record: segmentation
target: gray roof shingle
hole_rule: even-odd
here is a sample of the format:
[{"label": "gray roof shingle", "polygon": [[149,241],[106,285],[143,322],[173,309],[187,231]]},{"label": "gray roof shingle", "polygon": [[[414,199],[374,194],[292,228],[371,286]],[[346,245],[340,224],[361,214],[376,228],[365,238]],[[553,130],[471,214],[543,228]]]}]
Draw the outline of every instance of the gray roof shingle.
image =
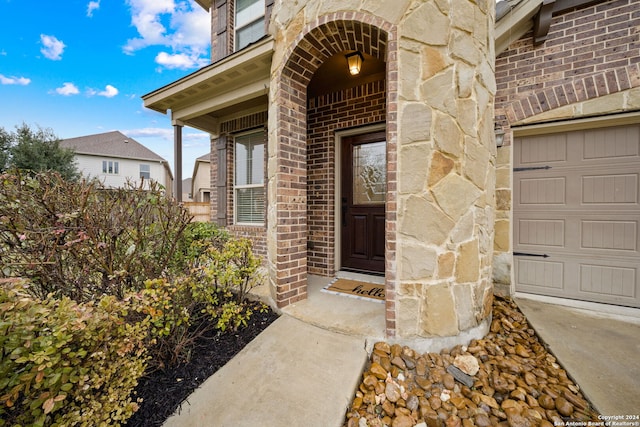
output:
[{"label": "gray roof shingle", "polygon": [[72,148],[78,154],[102,156],[132,159],[148,160],[166,162],[166,160],[135,140],[130,138],[118,131],[109,132],[72,138],[66,139],[60,141],[60,146],[66,148]]}]

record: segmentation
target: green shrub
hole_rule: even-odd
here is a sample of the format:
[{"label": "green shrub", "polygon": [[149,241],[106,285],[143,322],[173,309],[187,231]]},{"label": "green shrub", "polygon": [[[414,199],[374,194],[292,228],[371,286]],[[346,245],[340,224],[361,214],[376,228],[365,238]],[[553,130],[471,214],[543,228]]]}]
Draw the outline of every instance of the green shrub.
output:
[{"label": "green shrub", "polygon": [[142,289],[145,280],[169,273],[172,268],[181,271],[185,268],[183,256],[177,256],[183,233],[191,218],[187,211],[174,201],[164,196],[164,188],[154,181],[141,183],[137,186],[130,184],[118,189],[104,189],[97,180],[71,182],[52,172],[42,173],[31,176],[16,171],[0,175],[0,277],[22,277],[31,279],[30,293],[42,299],[51,293],[59,297],[67,296],[77,301],[90,301],[104,294],[117,296],[120,300],[129,289]]},{"label": "green shrub", "polygon": [[126,320],[128,315],[138,302],[136,298],[120,302],[111,296],[104,297],[95,303],[78,303],[68,298],[38,300],[27,294],[23,286],[5,283],[0,290],[0,425],[68,426],[73,425],[118,425],[128,419],[137,408],[136,402],[132,401],[131,393],[145,369],[147,357],[144,342],[148,327],[148,318],[132,324]]},{"label": "green shrub", "polygon": [[150,317],[152,343],[148,346],[151,356],[151,369],[161,368],[188,361],[192,344],[197,338],[213,329],[222,331],[235,330],[242,326],[246,326],[253,312],[246,299],[247,294],[251,288],[259,283],[262,277],[259,273],[260,261],[252,252],[250,240],[244,239],[230,239],[221,247],[213,240],[207,238],[208,246],[199,249],[200,255],[193,262],[190,274],[171,279],[165,277],[146,281],[144,290],[140,291],[141,311]]},{"label": "green shrub", "polygon": [[189,361],[191,347],[197,338],[214,330],[236,330],[247,323],[253,313],[246,294],[263,279],[259,274],[260,260],[253,255],[250,240],[231,239],[226,231],[208,223],[192,223],[186,210],[164,196],[162,187],[153,182],[137,187],[130,185],[122,189],[105,189],[96,181],[68,182],[54,172],[28,175],[13,172],[0,175],[0,276],[29,278],[29,287],[5,290],[0,302],[2,358],[0,369],[0,417],[12,423],[28,423],[22,419],[71,424],[79,416],[116,422],[127,418],[136,405],[126,398],[143,370],[145,350],[150,370]]},{"label": "green shrub", "polygon": [[204,251],[199,260],[199,275],[203,281],[209,283],[216,288],[226,291],[233,291],[237,297],[239,303],[244,302],[248,293],[264,279],[259,271],[261,260],[253,254],[251,240],[243,238],[227,240],[221,248],[211,246]]},{"label": "green shrub", "polygon": [[190,269],[205,253],[208,249],[212,247],[220,250],[226,242],[230,240],[230,236],[226,229],[220,227],[213,223],[205,222],[191,222],[186,227],[179,242],[173,265],[175,270],[184,269]]}]

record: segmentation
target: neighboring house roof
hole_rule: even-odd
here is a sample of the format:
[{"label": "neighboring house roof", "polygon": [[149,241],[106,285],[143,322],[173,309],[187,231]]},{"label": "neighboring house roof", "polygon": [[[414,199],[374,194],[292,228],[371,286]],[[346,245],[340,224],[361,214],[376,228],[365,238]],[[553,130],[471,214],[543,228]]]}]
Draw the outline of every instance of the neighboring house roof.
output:
[{"label": "neighboring house roof", "polygon": [[118,131],[113,131],[104,133],[65,139],[60,141],[60,146],[66,148],[70,148],[74,150],[76,154],[135,160],[158,162],[162,163],[168,173],[171,180],[173,180],[173,175],[168,163],[165,159],[132,138],[130,138]]},{"label": "neighboring house roof", "polygon": [[210,153],[208,153],[206,154],[201,156],[197,158],[196,157],[196,162],[200,161],[209,162],[210,162]]},{"label": "neighboring house roof", "polygon": [[118,131],[112,131],[104,133],[65,139],[60,142],[60,147],[71,148],[78,154],[113,157],[129,159],[147,160],[161,162],[166,162],[166,160],[132,138],[130,138]]},{"label": "neighboring house roof", "polygon": [[210,163],[210,157],[211,153],[207,153],[207,154],[201,156],[197,158],[196,158],[192,175],[192,179],[195,179],[197,173],[199,168],[200,163]]}]

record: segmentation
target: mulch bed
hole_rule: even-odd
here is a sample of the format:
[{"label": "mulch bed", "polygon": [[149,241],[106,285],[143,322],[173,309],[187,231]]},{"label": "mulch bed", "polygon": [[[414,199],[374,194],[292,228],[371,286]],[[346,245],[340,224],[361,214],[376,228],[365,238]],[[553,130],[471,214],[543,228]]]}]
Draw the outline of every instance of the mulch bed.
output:
[{"label": "mulch bed", "polygon": [[189,363],[163,370],[158,370],[140,379],[139,383],[136,389],[136,397],[143,399],[137,412],[131,417],[126,425],[130,427],[150,427],[161,426],[178,408],[183,401],[209,377],[223,366],[268,326],[277,319],[278,315],[269,309],[262,313],[256,308],[247,325],[236,332],[228,331],[224,333],[214,332],[207,336],[201,337],[192,351],[191,359]]}]

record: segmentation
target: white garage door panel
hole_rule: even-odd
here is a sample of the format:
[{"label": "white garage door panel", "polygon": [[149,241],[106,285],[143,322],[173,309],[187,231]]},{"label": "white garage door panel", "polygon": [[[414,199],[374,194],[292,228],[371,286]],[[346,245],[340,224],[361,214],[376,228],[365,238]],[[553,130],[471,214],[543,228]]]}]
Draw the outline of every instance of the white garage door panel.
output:
[{"label": "white garage door panel", "polygon": [[553,296],[640,307],[640,182],[640,124],[615,128],[606,128],[514,139],[513,221],[514,263],[516,290]]},{"label": "white garage door panel", "polygon": [[563,256],[554,262],[555,254],[548,258],[514,257],[517,286],[518,291],[553,296],[629,306],[637,306],[638,292],[640,288],[638,266],[637,261],[594,259],[583,258],[579,260],[569,256]]},{"label": "white garage door panel", "polygon": [[516,280],[519,286],[518,290],[527,292],[540,293],[561,296],[564,288],[564,263],[534,258],[515,257],[516,269]]},{"label": "white garage door panel", "polygon": [[620,214],[614,213],[608,216],[602,213],[569,213],[562,217],[557,213],[549,213],[537,211],[523,216],[522,214],[514,215],[514,245],[517,249],[516,252],[533,252],[541,255],[545,252],[551,251],[555,253],[576,254],[592,257],[640,257],[640,220],[637,215],[629,212]]},{"label": "white garage door panel", "polygon": [[568,209],[572,209],[584,212],[599,209],[616,212],[622,210],[638,211],[640,192],[640,160],[637,164],[610,165],[606,168],[601,165],[586,165],[582,168],[576,167],[555,166],[548,170],[527,170],[519,172],[514,172],[514,212],[559,209],[563,212]]},{"label": "white garage door panel", "polygon": [[[597,251],[608,250],[609,254],[621,256],[637,254],[639,245],[638,221],[633,219],[630,215],[626,219],[621,218],[617,219],[583,219],[581,222],[581,249],[587,251],[592,250]],[[620,251],[624,252],[619,254],[613,253]]]}]

